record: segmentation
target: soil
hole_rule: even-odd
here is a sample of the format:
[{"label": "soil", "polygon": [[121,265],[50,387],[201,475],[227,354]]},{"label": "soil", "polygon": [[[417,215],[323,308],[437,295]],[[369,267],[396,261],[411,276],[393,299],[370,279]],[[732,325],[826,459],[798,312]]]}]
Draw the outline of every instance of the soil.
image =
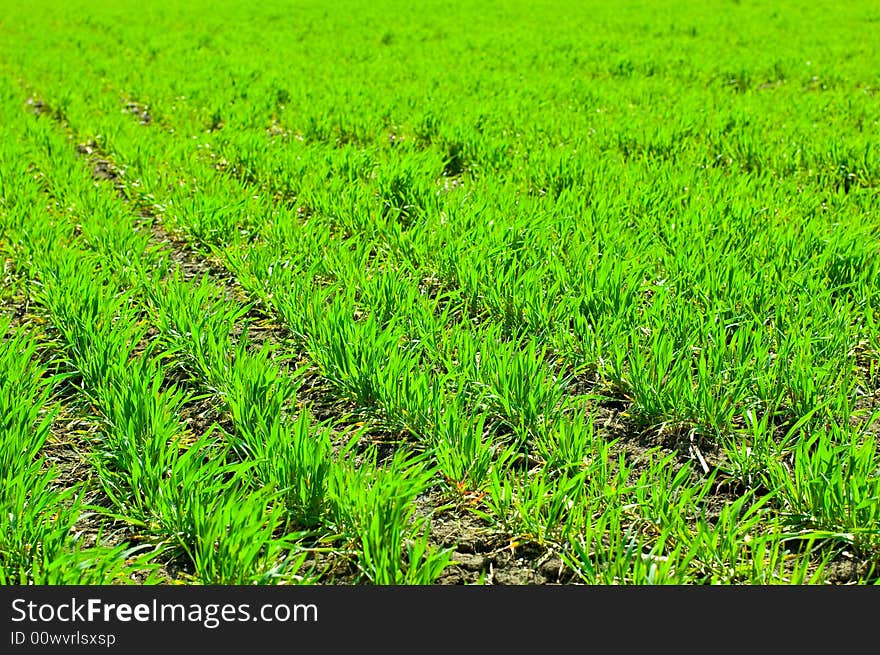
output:
[{"label": "soil", "polygon": [[140,125],[150,125],[153,120],[149,111],[149,107],[134,100],[132,100],[125,103],[123,110],[124,113],[130,114],[136,118],[139,121]]},{"label": "soil", "polygon": [[825,567],[827,583],[837,585],[850,585],[861,584],[866,581],[880,582],[880,562],[862,557],[858,557],[848,551],[844,550]]},{"label": "soil", "polygon": [[483,520],[467,510],[452,508],[438,510],[446,501],[438,491],[420,500],[427,507],[433,507],[434,511],[431,521],[431,540],[434,547],[444,549],[453,549],[452,562],[444,571],[437,583],[447,585],[484,583],[489,584],[518,585],[562,584],[573,581],[573,572],[564,566],[561,560],[551,547],[528,542],[520,543],[506,535],[495,530]]}]

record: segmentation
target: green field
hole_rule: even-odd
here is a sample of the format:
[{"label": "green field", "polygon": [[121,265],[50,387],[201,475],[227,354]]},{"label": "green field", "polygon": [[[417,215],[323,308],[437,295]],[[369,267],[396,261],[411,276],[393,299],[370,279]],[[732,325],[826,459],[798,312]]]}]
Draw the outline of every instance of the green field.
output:
[{"label": "green field", "polygon": [[0,1],[0,584],[877,584],[880,572],[880,6],[873,0],[764,1],[402,2],[398,0],[174,2]]}]

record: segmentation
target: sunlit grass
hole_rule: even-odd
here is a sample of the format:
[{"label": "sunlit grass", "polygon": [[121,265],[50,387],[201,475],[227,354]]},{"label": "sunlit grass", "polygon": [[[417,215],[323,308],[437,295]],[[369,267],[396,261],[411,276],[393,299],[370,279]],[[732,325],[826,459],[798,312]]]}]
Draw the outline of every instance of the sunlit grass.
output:
[{"label": "sunlit grass", "polygon": [[[876,439],[880,281],[877,54],[869,49],[876,12],[865,1],[834,9],[791,2],[737,4],[724,12],[693,2],[648,17],[634,6],[509,2],[459,6],[350,2],[337,12],[274,1],[130,9],[128,0],[105,7],[44,1],[24,9],[8,4],[0,33],[0,333],[0,413],[4,485],[0,583],[158,581],[175,574],[193,584],[335,583],[433,584],[453,565],[455,548],[432,532],[435,518],[478,524],[492,547],[503,542],[559,557],[571,580],[591,584],[814,584],[842,553],[863,563],[857,583],[876,582],[880,550],[880,463]],[[43,459],[62,409],[87,427],[75,437],[89,476],[69,482]],[[122,543],[80,544],[76,526],[85,519],[116,527]],[[391,11],[394,29],[371,29]]]}]

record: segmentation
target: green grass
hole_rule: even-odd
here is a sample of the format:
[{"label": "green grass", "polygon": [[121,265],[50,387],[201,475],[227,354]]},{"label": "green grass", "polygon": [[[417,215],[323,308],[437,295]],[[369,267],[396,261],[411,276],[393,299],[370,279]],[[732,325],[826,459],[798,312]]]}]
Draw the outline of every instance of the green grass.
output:
[{"label": "green grass", "polygon": [[[0,583],[395,584],[568,582],[594,584],[873,584],[880,581],[880,459],[876,439],[880,344],[880,162],[876,142],[880,59],[870,46],[880,15],[870,2],[625,3],[500,1],[456,6],[346,0],[331,11],[315,2],[136,4],[41,1],[0,11],[0,435],[3,478]],[[53,447],[73,451],[85,475],[51,467]],[[486,562],[478,572],[457,565],[470,553]]]}]

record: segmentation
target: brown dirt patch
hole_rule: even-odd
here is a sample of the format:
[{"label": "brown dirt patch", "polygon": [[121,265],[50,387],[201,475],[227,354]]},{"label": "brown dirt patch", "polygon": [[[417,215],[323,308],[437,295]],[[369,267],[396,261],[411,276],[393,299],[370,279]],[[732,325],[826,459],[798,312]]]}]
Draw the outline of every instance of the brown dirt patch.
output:
[{"label": "brown dirt patch", "polygon": [[137,119],[141,125],[150,125],[153,120],[148,106],[134,100],[130,100],[124,103],[123,112],[131,115]]},{"label": "brown dirt patch", "polygon": [[453,549],[452,561],[438,580],[437,584],[450,585],[483,583],[488,584],[523,585],[559,584],[571,581],[573,574],[549,545],[544,546],[528,542],[520,543],[494,528],[465,508],[449,507],[446,499],[441,492],[432,492],[418,499],[420,514],[431,514],[430,541],[435,548]]}]

